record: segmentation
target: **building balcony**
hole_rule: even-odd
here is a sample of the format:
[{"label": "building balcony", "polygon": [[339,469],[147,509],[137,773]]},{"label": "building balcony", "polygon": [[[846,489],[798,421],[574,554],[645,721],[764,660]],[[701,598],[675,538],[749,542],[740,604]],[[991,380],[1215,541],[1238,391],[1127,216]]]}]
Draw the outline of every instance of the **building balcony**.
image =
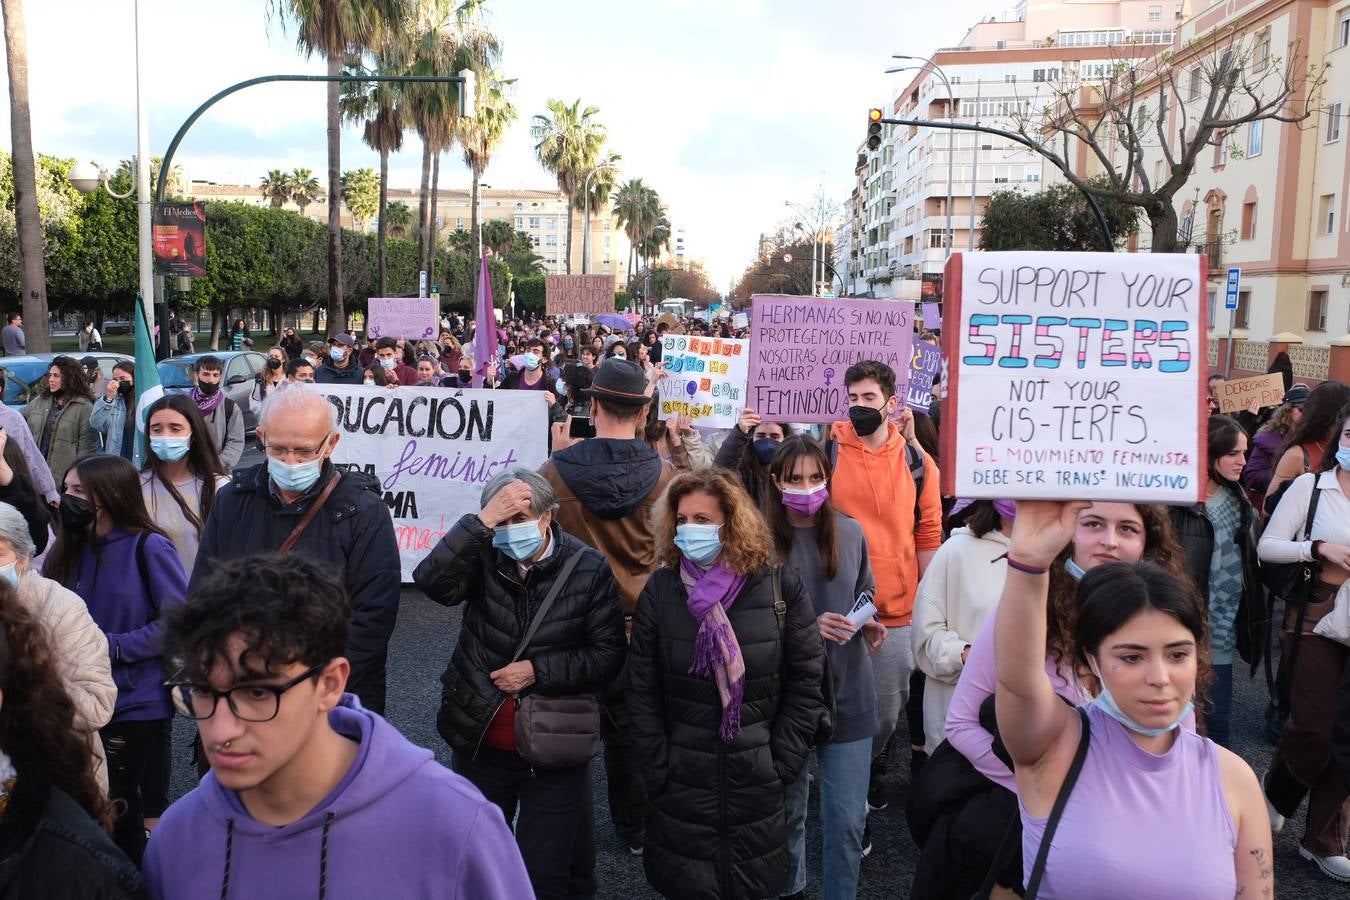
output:
[{"label": "building balcony", "polygon": [[1212,277],[1220,274],[1223,267],[1223,240],[1196,242],[1192,247],[1194,252],[1206,255],[1209,273]]}]

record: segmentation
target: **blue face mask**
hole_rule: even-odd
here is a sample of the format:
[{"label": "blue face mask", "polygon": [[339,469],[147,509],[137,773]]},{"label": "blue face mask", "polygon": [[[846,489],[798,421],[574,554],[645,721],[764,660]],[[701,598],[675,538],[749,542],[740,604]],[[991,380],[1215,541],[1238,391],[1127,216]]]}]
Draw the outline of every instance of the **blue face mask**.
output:
[{"label": "blue face mask", "polygon": [[562,396],[567,396],[567,387],[566,383],[562,378],[558,378],[555,382],[555,392]]},{"label": "blue face mask", "polygon": [[492,545],[519,563],[531,558],[537,553],[543,541],[543,537],[539,527],[539,520],[525,522],[501,526],[495,529]]},{"label": "blue face mask", "polygon": [[1074,560],[1072,555],[1065,560],[1065,571],[1075,580],[1080,582],[1086,573]]},{"label": "blue face mask", "polygon": [[532,371],[538,369],[540,365],[540,357],[536,354],[529,352],[522,355],[522,360],[525,368]]},{"label": "blue face mask", "polygon": [[1336,459],[1340,467],[1344,470],[1350,471],[1350,448],[1344,447],[1339,447],[1336,453]]},{"label": "blue face mask", "polygon": [[676,528],[675,544],[684,556],[697,565],[705,566],[711,564],[721,552],[722,546],[719,534],[720,525],[686,523]]},{"label": "blue face mask", "polygon": [[160,459],[167,462],[175,462],[181,459],[187,454],[190,443],[190,437],[158,437],[150,437],[150,446],[155,455]]},{"label": "blue face mask", "polygon": [[774,454],[780,446],[780,442],[769,438],[753,441],[752,449],[757,459],[764,465],[769,465],[772,459]]},{"label": "blue face mask", "polygon": [[387,358],[381,357],[379,360],[380,365],[386,370],[391,370],[395,368],[397,364],[396,358],[392,357]]},{"label": "blue face mask", "polygon": [[12,562],[0,567],[0,580],[8,584],[12,587],[18,588],[20,576],[16,568],[16,562]]},{"label": "blue face mask", "polygon": [[318,480],[323,462],[322,458],[295,464],[288,464],[280,460],[268,458],[268,471],[271,478],[278,488],[284,491],[295,493],[303,493],[311,488]]},{"label": "blue face mask", "polygon": [[1181,723],[1193,710],[1194,702],[1188,702],[1179,715],[1169,726],[1154,728],[1143,726],[1124,713],[1119,707],[1094,664],[1093,670],[1102,686],[1102,693],[1091,703],[1129,730],[1144,736],[1155,737],[1177,729]]},{"label": "blue face mask", "polygon": [[345,356],[345,352],[340,346],[335,346],[329,351],[329,355],[332,360],[336,362],[341,362]]}]

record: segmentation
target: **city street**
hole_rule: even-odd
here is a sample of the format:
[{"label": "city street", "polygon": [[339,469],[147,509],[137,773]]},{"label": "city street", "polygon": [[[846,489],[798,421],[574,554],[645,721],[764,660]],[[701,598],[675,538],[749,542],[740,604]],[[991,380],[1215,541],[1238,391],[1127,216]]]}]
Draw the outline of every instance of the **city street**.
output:
[{"label": "city street", "polygon": [[[439,693],[439,678],[457,638],[462,611],[443,609],[412,588],[403,591],[398,624],[389,653],[388,718],[413,742],[432,749],[441,763],[450,764],[450,750],[434,729]],[[904,820],[903,799],[908,782],[907,762],[902,761],[891,773],[892,803],[887,810],[871,815],[874,852],[863,864],[859,898],[895,900],[908,894],[917,853]],[[597,760],[594,773],[598,855],[597,876],[600,900],[642,900],[658,896],[646,885],[640,859],[629,855],[618,843],[608,816],[603,767]],[[1301,829],[1301,813],[1275,839],[1277,896],[1307,900],[1337,900],[1346,896],[1346,888],[1319,875],[1311,864],[1298,857],[1295,840]],[[1266,690],[1259,679],[1249,682],[1239,677],[1235,689],[1233,730],[1242,756],[1265,767],[1272,749],[1259,737]],[[189,760],[192,724],[181,717],[176,720],[172,798],[192,788],[194,776]],[[819,847],[815,796],[807,831],[812,873],[819,874]],[[819,885],[812,879],[807,894],[817,897]],[[1121,823],[1122,840],[1128,840],[1128,823]]]}]

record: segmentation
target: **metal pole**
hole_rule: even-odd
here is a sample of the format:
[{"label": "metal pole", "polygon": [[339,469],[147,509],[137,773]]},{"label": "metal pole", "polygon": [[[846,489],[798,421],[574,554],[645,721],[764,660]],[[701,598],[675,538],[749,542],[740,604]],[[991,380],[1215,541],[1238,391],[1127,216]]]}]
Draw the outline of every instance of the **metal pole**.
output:
[{"label": "metal pole", "polygon": [[1226,359],[1224,374],[1225,379],[1231,378],[1233,354],[1233,335],[1237,309],[1229,310],[1229,323],[1227,340]]},{"label": "metal pole", "polygon": [[[945,246],[948,258],[952,254],[954,238],[952,224],[952,216],[954,164],[954,134],[949,133],[948,150],[948,180]],[[891,57],[896,59],[923,62],[935,72],[945,85],[949,97],[948,120],[954,119],[955,107],[955,100],[951,85],[942,68],[930,57],[896,54]],[[899,67],[887,70],[888,74],[915,67]],[[886,122],[891,121],[884,119],[880,121]]]},{"label": "metal pole", "polygon": [[[151,163],[149,145],[148,109],[145,96],[144,65],[148,58],[139,0],[136,1],[134,14],[135,18],[137,124],[137,170],[138,256],[138,283],[147,327],[154,322],[154,285],[152,240],[153,208],[151,194]],[[162,169],[160,175],[161,182],[166,175]]]},{"label": "metal pole", "polygon": [[[977,206],[977,194],[979,147],[979,140],[977,136],[973,145],[973,156],[971,176],[971,190],[970,223],[968,233],[968,250],[972,252],[975,248],[974,242],[975,232],[975,218]],[[977,93],[975,113],[975,124],[979,126],[980,100],[982,93],[982,81],[977,81]]]},{"label": "metal pole", "polygon": [[590,201],[589,186],[591,177],[597,172],[603,169],[614,169],[613,165],[606,163],[595,167],[588,172],[584,180],[582,193],[584,205],[583,210],[583,243],[582,248],[583,254],[581,274],[588,274],[589,241]]}]

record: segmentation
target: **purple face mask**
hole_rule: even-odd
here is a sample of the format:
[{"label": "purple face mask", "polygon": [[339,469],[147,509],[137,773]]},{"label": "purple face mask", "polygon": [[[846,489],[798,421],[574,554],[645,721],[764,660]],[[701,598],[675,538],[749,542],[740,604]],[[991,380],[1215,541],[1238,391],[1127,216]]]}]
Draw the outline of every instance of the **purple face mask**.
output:
[{"label": "purple face mask", "polygon": [[1010,522],[1015,519],[1015,501],[1006,499],[993,500],[993,506],[1000,516]]},{"label": "purple face mask", "polygon": [[817,512],[830,496],[826,484],[821,484],[807,490],[782,489],[782,502],[789,511],[801,516],[811,516]]}]

